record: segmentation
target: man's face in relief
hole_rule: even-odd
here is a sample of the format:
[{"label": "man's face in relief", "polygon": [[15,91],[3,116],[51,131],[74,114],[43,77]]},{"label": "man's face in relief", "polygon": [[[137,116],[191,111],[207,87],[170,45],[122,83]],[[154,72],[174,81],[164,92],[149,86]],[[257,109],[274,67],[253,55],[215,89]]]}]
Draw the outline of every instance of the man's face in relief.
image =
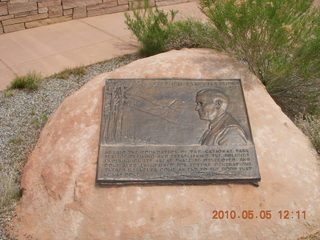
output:
[{"label": "man's face in relief", "polygon": [[195,110],[198,111],[199,117],[202,120],[212,121],[218,116],[219,110],[219,105],[212,96],[207,96],[209,95],[204,93],[197,96],[196,97],[196,105],[197,103]]}]

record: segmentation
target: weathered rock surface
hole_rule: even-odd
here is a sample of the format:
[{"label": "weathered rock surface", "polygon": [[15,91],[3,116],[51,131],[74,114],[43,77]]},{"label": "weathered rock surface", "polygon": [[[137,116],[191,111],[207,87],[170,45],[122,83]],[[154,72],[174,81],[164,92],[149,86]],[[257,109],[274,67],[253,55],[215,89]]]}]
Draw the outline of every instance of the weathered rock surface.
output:
[{"label": "weathered rock surface", "polygon": [[[245,67],[226,55],[205,49],[195,50],[184,49],[180,51],[173,51],[137,61],[115,71],[98,76],[65,100],[43,129],[39,141],[24,170],[22,181],[23,196],[18,208],[18,218],[15,228],[20,239],[40,239],[61,240],[128,239],[132,240],[205,239],[295,239],[320,229],[320,171],[317,156],[306,136],[286,117],[268,94],[259,80],[248,71]],[[259,163],[262,180],[259,187],[233,184],[223,185],[188,186],[145,186],[99,187],[95,186],[95,177],[99,137],[100,117],[102,105],[102,89],[105,78],[157,78],[239,78],[243,80],[244,91]],[[240,215],[243,210],[254,210],[257,216],[261,210],[271,210],[273,218],[262,220],[255,218],[250,220],[236,219],[212,220],[212,210],[236,210]],[[280,219],[278,210],[290,210],[289,220]],[[306,219],[297,219],[297,214],[292,213],[298,211],[306,210]]]}]

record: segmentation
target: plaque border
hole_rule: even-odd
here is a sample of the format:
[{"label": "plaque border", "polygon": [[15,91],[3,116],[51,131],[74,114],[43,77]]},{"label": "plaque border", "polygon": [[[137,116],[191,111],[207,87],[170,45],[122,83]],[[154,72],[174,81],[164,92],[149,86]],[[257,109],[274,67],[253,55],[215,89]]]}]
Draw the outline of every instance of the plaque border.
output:
[{"label": "plaque border", "polygon": [[[197,79],[189,78],[107,78],[104,80],[105,84],[102,89],[102,108],[100,118],[100,128],[97,161],[95,182],[96,186],[119,186],[142,185],[155,185],[159,186],[168,185],[204,185],[215,184],[219,185],[224,184],[251,184],[258,187],[261,180],[261,177],[258,159],[255,146],[254,138],[252,132],[246,101],[243,88],[242,80],[239,78],[201,78]],[[240,84],[241,92],[244,102],[244,107],[248,124],[254,152],[258,176],[259,177],[255,177],[243,179],[209,179],[205,180],[201,179],[195,180],[196,179],[186,180],[175,180],[171,179],[161,180],[107,180],[99,179],[98,173],[99,166],[100,164],[99,157],[101,149],[101,144],[100,144],[103,134],[101,130],[104,125],[103,121],[102,121],[104,113],[105,103],[105,90],[107,82],[111,80],[115,80],[138,81],[182,81],[212,81],[237,80]]]}]

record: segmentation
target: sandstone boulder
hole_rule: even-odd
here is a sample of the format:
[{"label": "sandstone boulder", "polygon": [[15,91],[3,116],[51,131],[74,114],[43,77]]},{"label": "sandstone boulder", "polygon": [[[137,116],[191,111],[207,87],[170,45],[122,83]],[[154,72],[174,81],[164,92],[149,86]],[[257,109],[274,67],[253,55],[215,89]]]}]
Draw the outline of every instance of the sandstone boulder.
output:
[{"label": "sandstone boulder", "polygon": [[[297,128],[275,103],[259,80],[245,67],[227,55],[206,49],[185,49],[166,53],[136,61],[113,72],[100,75],[92,80],[64,101],[51,118],[43,130],[39,140],[25,167],[22,180],[23,196],[17,210],[18,218],[15,229],[19,239],[63,240],[126,239],[134,240],[203,239],[268,239],[295,239],[320,229],[320,171],[317,155],[306,136]],[[192,186],[145,186],[99,187],[95,185],[95,181],[102,99],[102,89],[105,78],[242,78],[245,96],[262,179],[259,187],[236,184]],[[213,210],[234,210],[241,214],[242,211],[253,210],[257,216],[262,210],[270,210],[272,214],[271,219],[230,219],[212,220]],[[290,210],[290,219],[280,219],[278,211]],[[306,211],[306,220],[302,215],[298,218],[296,211]]]}]

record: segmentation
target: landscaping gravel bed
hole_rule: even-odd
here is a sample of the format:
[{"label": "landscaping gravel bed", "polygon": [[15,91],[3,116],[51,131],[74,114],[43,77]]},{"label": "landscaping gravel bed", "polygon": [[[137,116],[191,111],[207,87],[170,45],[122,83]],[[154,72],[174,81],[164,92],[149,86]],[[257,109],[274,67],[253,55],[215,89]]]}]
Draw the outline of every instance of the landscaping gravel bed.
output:
[{"label": "landscaping gravel bed", "polygon": [[44,125],[50,115],[54,112],[64,99],[95,76],[105,72],[113,71],[114,69],[127,64],[139,58],[135,53],[131,55],[127,55],[81,68],[82,74],[77,73],[71,74],[65,79],[57,74],[46,78],[42,80],[38,89],[33,91],[23,90],[0,91],[0,189],[0,240],[5,240],[9,239],[4,230],[6,224],[10,222],[15,213],[12,210],[20,196],[19,184],[20,174],[23,166],[29,154],[35,146],[41,129]]}]

